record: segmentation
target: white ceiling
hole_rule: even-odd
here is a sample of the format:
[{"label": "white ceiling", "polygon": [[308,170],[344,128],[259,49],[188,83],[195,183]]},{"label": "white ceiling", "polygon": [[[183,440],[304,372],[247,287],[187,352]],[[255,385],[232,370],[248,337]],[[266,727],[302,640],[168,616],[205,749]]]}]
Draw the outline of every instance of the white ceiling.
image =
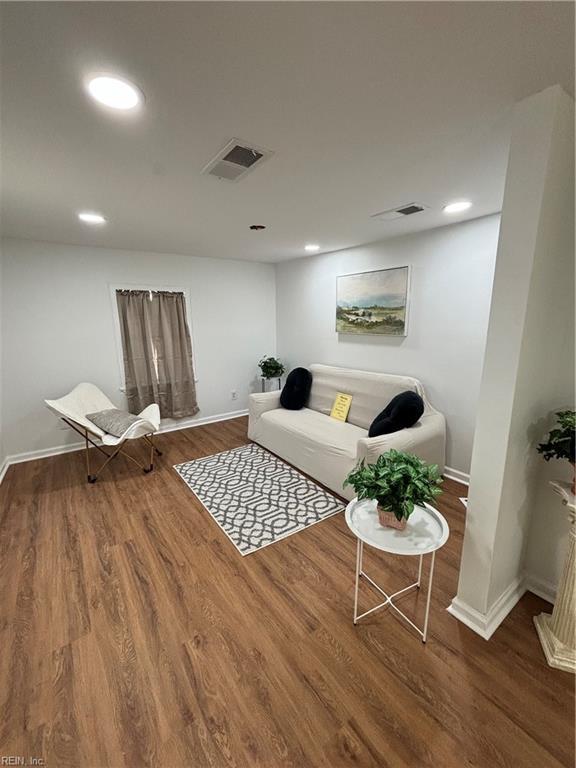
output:
[{"label": "white ceiling", "polygon": [[[401,3],[65,3],[2,3],[2,62],[3,230],[6,235],[67,243],[275,262],[304,255],[304,243],[318,242],[325,252],[496,212],[501,205],[513,102],[556,82],[573,94],[574,5],[560,2]],[[146,104],[140,116],[111,114],[87,99],[81,85],[84,75],[103,70],[132,79],[145,92]],[[201,175],[201,168],[234,136],[273,150],[276,155],[236,184]],[[431,206],[426,212],[389,224],[369,217],[372,213],[414,201]],[[110,219],[104,228],[90,228],[76,220],[77,210],[97,210]],[[449,200],[469,197],[475,204],[466,214],[448,218],[440,209]],[[266,224],[265,232],[250,232],[250,224]]]}]

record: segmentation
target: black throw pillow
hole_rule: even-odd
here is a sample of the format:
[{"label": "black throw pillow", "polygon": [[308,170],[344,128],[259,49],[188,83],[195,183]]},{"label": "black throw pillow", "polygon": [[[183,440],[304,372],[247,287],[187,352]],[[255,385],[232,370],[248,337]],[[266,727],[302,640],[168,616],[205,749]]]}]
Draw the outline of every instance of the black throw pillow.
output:
[{"label": "black throw pillow", "polygon": [[368,436],[371,437],[392,433],[413,426],[420,418],[424,411],[424,404],[422,398],[416,392],[410,391],[405,391],[395,396],[386,407],[374,420],[369,429]]},{"label": "black throw pillow", "polygon": [[298,410],[304,407],[308,400],[312,383],[312,375],[310,371],[302,367],[299,367],[292,370],[287,377],[286,381],[280,396],[280,403],[283,408],[290,410]]}]

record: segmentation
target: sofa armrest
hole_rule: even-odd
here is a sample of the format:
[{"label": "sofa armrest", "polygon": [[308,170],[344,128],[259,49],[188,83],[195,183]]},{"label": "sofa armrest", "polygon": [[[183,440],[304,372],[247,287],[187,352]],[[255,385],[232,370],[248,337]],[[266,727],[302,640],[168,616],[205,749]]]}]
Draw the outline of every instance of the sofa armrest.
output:
[{"label": "sofa armrest", "polygon": [[357,455],[358,460],[364,459],[368,463],[373,463],[383,453],[391,449],[403,451],[414,454],[428,463],[437,464],[440,472],[444,472],[446,432],[444,416],[437,412],[426,414],[415,426],[393,433],[371,438],[362,438],[358,440]]},{"label": "sofa armrest", "polygon": [[254,439],[256,425],[263,414],[268,411],[276,409],[280,407],[280,390],[262,393],[254,393],[249,395],[249,412],[248,435],[249,439]]},{"label": "sofa armrest", "polygon": [[275,391],[260,393],[254,393],[249,395],[249,417],[259,419],[261,415],[267,411],[280,407],[280,390],[275,390]]}]

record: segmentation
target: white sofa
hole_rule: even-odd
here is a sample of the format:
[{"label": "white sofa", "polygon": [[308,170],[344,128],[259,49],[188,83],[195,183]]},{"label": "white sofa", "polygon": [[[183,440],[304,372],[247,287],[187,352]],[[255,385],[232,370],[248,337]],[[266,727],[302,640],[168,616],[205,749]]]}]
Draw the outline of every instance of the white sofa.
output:
[{"label": "white sofa", "polygon": [[[312,477],[336,493],[350,499],[355,495],[352,488],[343,489],[343,480],[362,457],[368,462],[374,462],[380,454],[392,448],[413,453],[427,462],[437,464],[442,472],[445,464],[445,417],[433,408],[427,400],[421,383],[414,378],[314,364],[309,367],[314,377],[308,406],[298,411],[286,410],[280,406],[280,391],[250,394],[248,437]],[[405,390],[415,391],[423,398],[425,405],[424,414],[414,427],[378,437],[368,438],[369,425],[394,396]],[[337,392],[351,394],[353,398],[347,422],[337,421],[329,416]]]}]

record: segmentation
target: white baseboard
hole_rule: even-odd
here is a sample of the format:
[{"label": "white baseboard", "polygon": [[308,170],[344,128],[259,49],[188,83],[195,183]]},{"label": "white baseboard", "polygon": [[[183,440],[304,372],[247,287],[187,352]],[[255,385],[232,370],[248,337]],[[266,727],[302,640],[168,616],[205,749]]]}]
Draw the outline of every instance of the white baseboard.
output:
[{"label": "white baseboard", "polygon": [[29,461],[35,460],[77,451],[84,447],[84,442],[75,442],[58,446],[30,451],[17,454],[9,455],[6,459],[8,466]]},{"label": "white baseboard", "polygon": [[469,485],[470,481],[470,476],[469,474],[453,468],[446,466],[443,475],[445,478],[453,480],[466,485]]},{"label": "white baseboard", "polygon": [[[85,444],[84,442],[76,442],[63,445],[20,453],[7,456],[0,468],[0,482],[1,482],[9,466],[33,460],[45,458],[77,451],[83,449]],[[248,415],[248,410],[246,409],[199,418],[192,418],[166,424],[160,426],[159,433],[164,433],[191,428],[208,424],[237,418]]]},{"label": "white baseboard", "polygon": [[447,609],[449,613],[485,639],[489,640],[499,626],[521,598],[526,590],[523,577],[519,577],[508,586],[485,615],[468,605],[457,597],[453,599],[451,604]]},{"label": "white baseboard", "polygon": [[489,610],[487,614],[483,614],[465,603],[457,597],[453,598],[451,605],[447,609],[449,613],[485,639],[489,640],[498,627],[515,606],[526,591],[530,591],[548,602],[554,604],[556,597],[557,588],[554,584],[529,574],[525,574],[521,577],[518,577],[502,594]]},{"label": "white baseboard", "polygon": [[9,466],[8,460],[9,459],[5,458],[0,461],[0,485],[4,478]]},{"label": "white baseboard", "polygon": [[526,572],[524,579],[526,590],[535,594],[553,605],[556,599],[557,586],[551,582],[540,578]]},{"label": "white baseboard", "polygon": [[242,417],[248,415],[248,409],[239,410],[205,417],[197,418],[182,419],[173,423],[161,424],[159,432],[164,433],[181,430],[218,422]]}]

